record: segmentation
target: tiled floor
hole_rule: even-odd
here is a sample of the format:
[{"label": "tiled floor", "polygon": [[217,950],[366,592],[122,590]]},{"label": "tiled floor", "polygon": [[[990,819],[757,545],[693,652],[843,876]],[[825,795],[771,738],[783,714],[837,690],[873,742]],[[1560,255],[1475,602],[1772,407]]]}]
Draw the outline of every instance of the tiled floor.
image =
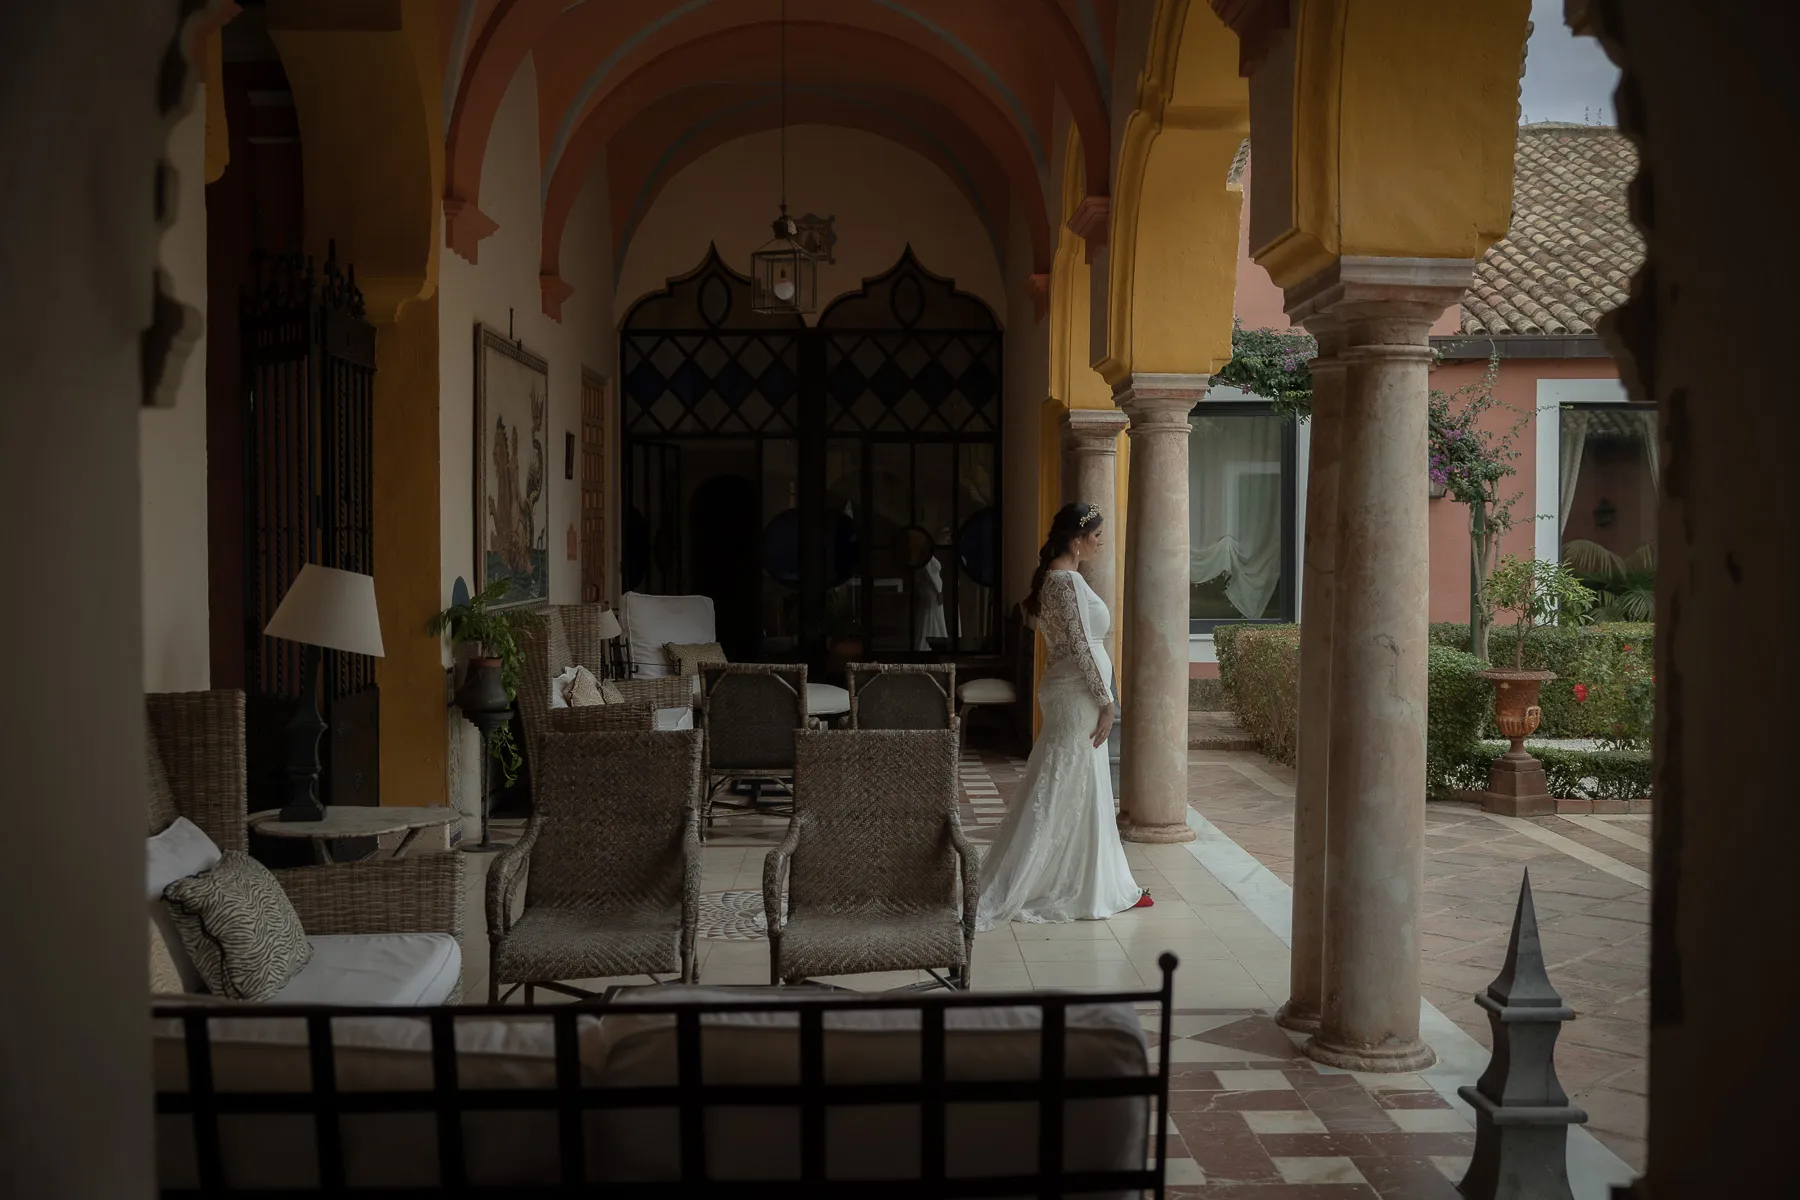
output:
[{"label": "tiled floor", "polygon": [[[973,971],[976,989],[1155,987],[1160,953],[1178,954],[1171,1054],[1170,1195],[1201,1197],[1453,1197],[1472,1144],[1467,1118],[1447,1100],[1456,1082],[1445,1077],[1353,1075],[1314,1065],[1269,1015],[1287,997],[1288,947],[1263,914],[1205,865],[1193,846],[1127,846],[1128,861],[1157,904],[1098,923],[1015,925],[978,935]],[[1647,891],[1639,882],[1647,819],[1499,823],[1469,808],[1433,806],[1428,814],[1425,994],[1453,1023],[1486,1046],[1488,1027],[1469,997],[1490,982],[1501,963],[1521,866],[1530,867],[1552,978],[1582,1016],[1565,1026],[1556,1062],[1566,1088],[1590,1112],[1592,1133],[1634,1168],[1642,1169]],[[1291,868],[1292,772],[1249,752],[1194,750],[1189,792],[1195,811],[1285,883]],[[705,850],[703,888],[710,892],[761,890],[762,857],[786,829],[783,817],[732,816],[718,822]],[[990,839],[1018,782],[1021,761],[984,752],[966,754],[962,767],[964,826],[978,844]],[[768,978],[767,942],[702,938],[697,945],[704,983],[764,983]],[[485,938],[469,937],[468,996],[485,995]],[[906,972],[831,980],[874,991],[920,981],[923,973]],[[484,930],[478,887],[472,890],[469,929]],[[1285,891],[1265,873],[1263,891]]]}]

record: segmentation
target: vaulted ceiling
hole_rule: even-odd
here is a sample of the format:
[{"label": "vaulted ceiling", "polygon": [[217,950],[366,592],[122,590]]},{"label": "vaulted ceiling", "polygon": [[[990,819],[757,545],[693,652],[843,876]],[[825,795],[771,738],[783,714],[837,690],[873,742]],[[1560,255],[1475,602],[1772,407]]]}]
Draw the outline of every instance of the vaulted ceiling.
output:
[{"label": "vaulted ceiling", "polygon": [[[684,166],[727,141],[777,126],[781,119],[782,0],[440,0],[445,73],[447,238],[452,249],[472,259],[494,225],[478,208],[482,164],[501,99],[528,54],[536,67],[543,188],[543,273],[555,281],[563,227],[592,167],[605,156],[615,248],[621,250],[662,187]],[[1108,103],[1116,0],[786,0],[787,122],[845,126],[885,136],[936,163],[963,193],[1001,246],[1016,202],[1030,233],[1034,272],[1047,271],[1053,249],[1050,172],[1056,97],[1060,92],[1080,133],[1089,192],[1104,194],[1110,150]]]}]

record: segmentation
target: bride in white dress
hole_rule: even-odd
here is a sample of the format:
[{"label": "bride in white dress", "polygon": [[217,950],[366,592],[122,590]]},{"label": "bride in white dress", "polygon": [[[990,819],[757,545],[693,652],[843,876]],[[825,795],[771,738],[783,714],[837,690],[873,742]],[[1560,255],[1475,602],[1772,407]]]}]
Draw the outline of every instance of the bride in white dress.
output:
[{"label": "bride in white dress", "polygon": [[1113,722],[1112,668],[1105,642],[1111,626],[1109,610],[1076,569],[1099,550],[1103,519],[1097,506],[1075,503],[1061,508],[1053,521],[1025,607],[1046,640],[1046,669],[1037,693],[1043,721],[1019,787],[983,863],[977,929],[986,930],[1013,920],[1040,923],[1107,918],[1122,910],[1150,905],[1150,895],[1133,881],[1117,829],[1106,744]]}]

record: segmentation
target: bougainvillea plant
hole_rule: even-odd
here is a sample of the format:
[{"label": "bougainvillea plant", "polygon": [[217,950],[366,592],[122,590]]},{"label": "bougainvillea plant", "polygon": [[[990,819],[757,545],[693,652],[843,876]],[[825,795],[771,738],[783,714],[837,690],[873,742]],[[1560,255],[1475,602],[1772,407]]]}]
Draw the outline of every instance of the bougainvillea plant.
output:
[{"label": "bougainvillea plant", "polygon": [[1269,400],[1273,412],[1287,418],[1305,420],[1310,416],[1313,384],[1309,363],[1317,354],[1317,341],[1303,330],[1279,331],[1267,328],[1248,330],[1234,319],[1232,339],[1233,358],[1210,382],[1231,386]]},{"label": "bougainvillea plant", "polygon": [[[1449,498],[1469,509],[1471,560],[1471,654],[1488,660],[1488,636],[1495,619],[1489,583],[1502,537],[1514,527],[1512,508],[1524,492],[1506,487],[1506,481],[1515,474],[1514,462],[1521,455],[1516,443],[1534,414],[1503,402],[1495,392],[1500,363],[1497,354],[1491,357],[1482,377],[1449,392],[1431,389],[1428,410],[1429,446],[1428,472],[1431,482],[1444,487]],[[1504,430],[1496,433],[1486,415],[1496,410],[1513,414],[1516,420]]]}]

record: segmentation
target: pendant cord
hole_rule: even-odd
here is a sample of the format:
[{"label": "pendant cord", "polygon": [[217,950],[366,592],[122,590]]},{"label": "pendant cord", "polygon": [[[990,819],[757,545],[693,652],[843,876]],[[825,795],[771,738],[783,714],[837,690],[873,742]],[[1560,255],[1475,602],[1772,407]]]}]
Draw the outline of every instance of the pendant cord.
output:
[{"label": "pendant cord", "polygon": [[780,0],[780,174],[781,210],[784,216],[786,212],[785,191],[786,145],[786,0]]}]

